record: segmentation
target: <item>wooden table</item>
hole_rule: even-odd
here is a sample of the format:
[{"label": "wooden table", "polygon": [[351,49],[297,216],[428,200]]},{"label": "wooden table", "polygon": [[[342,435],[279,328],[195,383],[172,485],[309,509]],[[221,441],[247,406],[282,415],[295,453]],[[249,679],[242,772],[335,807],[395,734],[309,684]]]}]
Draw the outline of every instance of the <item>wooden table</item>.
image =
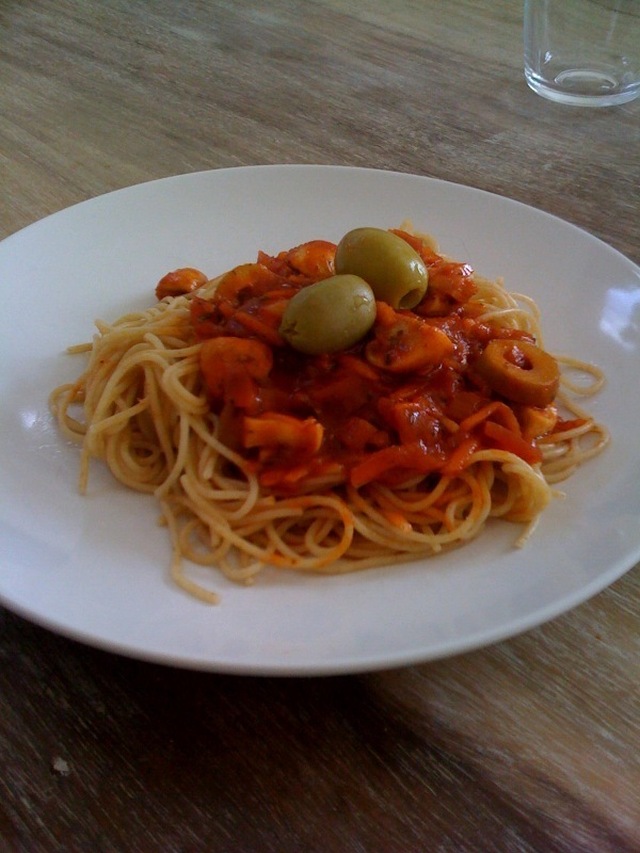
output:
[{"label": "wooden table", "polygon": [[[370,675],[299,679],[243,678],[177,670],[118,657],[51,634],[4,610],[0,615],[0,848],[13,851],[485,851],[640,851],[640,574],[637,566],[610,588],[561,618],[493,647],[439,662]],[[5,0],[0,6],[0,238],[73,203],[126,185],[178,173],[236,165],[299,162],[376,167],[434,176],[506,195],[571,220],[639,262],[640,101],[609,111],[558,107],[529,92],[522,75],[521,4],[504,0],[411,0],[221,1],[121,0]]]}]

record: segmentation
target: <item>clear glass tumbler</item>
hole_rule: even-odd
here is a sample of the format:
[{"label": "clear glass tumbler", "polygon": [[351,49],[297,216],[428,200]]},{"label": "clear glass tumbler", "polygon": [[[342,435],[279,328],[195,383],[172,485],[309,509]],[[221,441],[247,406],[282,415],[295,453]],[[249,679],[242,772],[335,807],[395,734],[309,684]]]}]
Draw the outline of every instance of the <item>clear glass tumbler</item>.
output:
[{"label": "clear glass tumbler", "polygon": [[526,81],[535,92],[553,101],[568,104],[586,106],[612,106],[630,101],[640,94],[640,0],[524,0],[524,65]]}]

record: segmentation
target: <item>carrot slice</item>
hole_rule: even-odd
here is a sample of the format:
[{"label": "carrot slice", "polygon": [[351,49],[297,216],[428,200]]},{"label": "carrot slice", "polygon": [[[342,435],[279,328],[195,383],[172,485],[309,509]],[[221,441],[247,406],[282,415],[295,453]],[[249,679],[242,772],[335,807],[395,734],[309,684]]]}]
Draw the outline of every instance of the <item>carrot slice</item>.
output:
[{"label": "carrot slice", "polygon": [[484,425],[483,431],[485,435],[491,442],[497,448],[514,454],[530,464],[534,464],[541,461],[542,455],[538,447],[532,442],[526,440],[519,435],[514,433],[502,425],[492,421],[486,421]]},{"label": "carrot slice", "polygon": [[415,442],[411,444],[394,445],[375,452],[354,466],[351,470],[349,480],[354,487],[358,488],[374,480],[379,480],[382,476],[398,469],[417,474],[428,474],[439,468],[442,463],[442,459],[434,454],[429,453],[421,442]]}]

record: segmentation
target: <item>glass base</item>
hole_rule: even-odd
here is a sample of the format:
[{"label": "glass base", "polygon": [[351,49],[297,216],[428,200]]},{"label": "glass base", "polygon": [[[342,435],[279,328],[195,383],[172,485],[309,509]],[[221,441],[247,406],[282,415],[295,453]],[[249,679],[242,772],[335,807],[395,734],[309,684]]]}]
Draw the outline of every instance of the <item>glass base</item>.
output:
[{"label": "glass base", "polygon": [[640,93],[640,82],[625,87],[612,75],[603,71],[576,68],[563,70],[550,80],[543,79],[525,67],[525,77],[530,88],[538,94],[552,101],[570,105],[596,107],[608,107],[626,103],[636,98]]}]

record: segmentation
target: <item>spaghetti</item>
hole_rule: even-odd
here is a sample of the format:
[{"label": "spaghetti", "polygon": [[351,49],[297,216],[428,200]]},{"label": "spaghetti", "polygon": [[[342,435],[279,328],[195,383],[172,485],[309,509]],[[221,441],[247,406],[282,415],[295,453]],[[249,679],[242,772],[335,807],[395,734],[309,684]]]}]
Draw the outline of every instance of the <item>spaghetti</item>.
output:
[{"label": "spaghetti", "polygon": [[[598,368],[565,356],[552,358],[543,352],[538,310],[530,298],[508,292],[499,281],[489,281],[438,253],[430,240],[405,230],[394,231],[421,256],[430,274],[426,294],[413,309],[394,308],[378,299],[372,328],[356,344],[335,352],[306,355],[289,346],[281,334],[283,314],[294,294],[333,275],[336,245],[316,240],[274,256],[259,253],[256,263],[243,265],[211,282],[196,270],[176,271],[158,285],[159,302],[144,312],[126,315],[110,325],[99,320],[93,342],[70,349],[88,354],[88,365],[77,381],[55,388],[50,401],[63,434],[81,444],[80,491],[86,492],[91,459],[103,459],[116,479],[127,487],[156,496],[173,545],[172,576],[180,586],[206,601],[217,602],[217,595],[189,579],[184,561],[218,568],[231,580],[249,584],[265,566],[319,573],[341,573],[437,553],[472,540],[492,517],[525,525],[517,544],[522,545],[555,493],[554,486],[603,449],[609,439],[605,428],[575,403],[574,397],[595,394],[605,381]],[[504,385],[504,373],[536,380],[540,353],[562,368],[550,399],[526,400]],[[488,358],[494,350],[507,352],[504,364]]]}]

